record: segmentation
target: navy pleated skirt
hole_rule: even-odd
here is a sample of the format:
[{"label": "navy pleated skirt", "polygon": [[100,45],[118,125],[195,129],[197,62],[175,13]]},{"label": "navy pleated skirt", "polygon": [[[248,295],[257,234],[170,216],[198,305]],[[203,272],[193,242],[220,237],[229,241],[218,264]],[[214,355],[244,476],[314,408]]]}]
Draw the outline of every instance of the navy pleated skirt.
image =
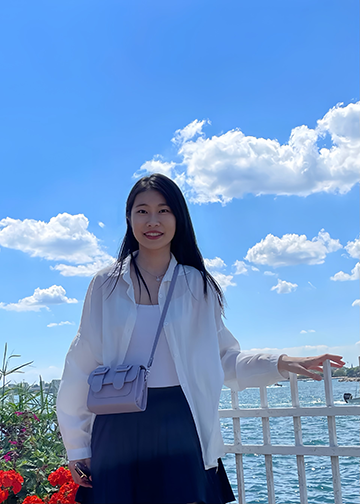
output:
[{"label": "navy pleated skirt", "polygon": [[93,489],[80,487],[75,501],[84,504],[185,504],[189,503],[222,504],[234,501],[235,499],[221,460],[217,468],[206,470],[203,463],[200,444],[192,414],[180,385],[163,388],[149,388],[147,409],[143,412],[97,416],[94,423],[92,437],[92,457],[91,466]]}]

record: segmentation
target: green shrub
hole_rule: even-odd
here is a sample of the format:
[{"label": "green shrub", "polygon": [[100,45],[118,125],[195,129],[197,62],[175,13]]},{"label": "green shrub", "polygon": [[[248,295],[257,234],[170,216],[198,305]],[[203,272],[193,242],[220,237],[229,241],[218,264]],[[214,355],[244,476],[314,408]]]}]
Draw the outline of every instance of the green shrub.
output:
[{"label": "green shrub", "polygon": [[[5,471],[13,469],[22,475],[24,482],[21,492],[15,498],[21,502],[25,496],[34,494],[41,495],[54,491],[47,479],[48,474],[62,466],[67,464],[66,454],[60,434],[55,409],[56,393],[48,387],[46,391],[40,376],[40,389],[34,391],[27,383],[12,385],[4,383],[0,390],[0,469]],[[7,376],[10,372],[2,373],[2,377]],[[7,368],[3,364],[3,370]]]}]

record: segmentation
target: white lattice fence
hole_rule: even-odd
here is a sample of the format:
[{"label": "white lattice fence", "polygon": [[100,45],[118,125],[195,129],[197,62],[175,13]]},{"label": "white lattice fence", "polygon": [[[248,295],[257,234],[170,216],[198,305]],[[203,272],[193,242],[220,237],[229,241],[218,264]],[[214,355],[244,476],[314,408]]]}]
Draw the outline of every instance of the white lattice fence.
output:
[{"label": "white lattice fence", "polygon": [[[225,445],[227,453],[235,454],[239,504],[246,504],[243,463],[243,455],[252,454],[264,455],[265,460],[268,500],[268,504],[275,504],[275,492],[272,461],[272,455],[295,455],[297,459],[298,478],[301,504],[308,504],[304,456],[330,456],[333,480],[334,500],[335,504],[342,504],[342,499],[339,463],[339,456],[360,457],[360,446],[338,446],[337,441],[335,417],[339,416],[360,415],[360,406],[352,405],[334,406],[330,361],[325,361],[324,366],[324,375],[326,406],[318,407],[300,407],[297,378],[294,374],[290,373],[290,383],[292,403],[292,407],[268,408],[266,387],[260,388],[260,396],[261,408],[239,409],[238,393],[231,390],[232,409],[219,410],[220,418],[233,418],[234,440],[234,445]],[[329,446],[304,445],[302,439],[302,432],[301,417],[327,417],[328,422]],[[270,434],[270,420],[274,417],[293,417],[295,445],[272,445]],[[240,418],[258,418],[262,419],[263,445],[243,445],[241,439]]]}]

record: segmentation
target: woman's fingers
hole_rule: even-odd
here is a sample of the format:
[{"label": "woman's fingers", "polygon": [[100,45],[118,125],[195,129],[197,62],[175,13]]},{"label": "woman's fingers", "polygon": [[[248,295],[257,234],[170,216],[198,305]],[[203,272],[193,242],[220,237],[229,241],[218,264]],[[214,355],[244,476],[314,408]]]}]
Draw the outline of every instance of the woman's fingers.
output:
[{"label": "woman's fingers", "polygon": [[81,462],[82,464],[86,466],[90,469],[90,460],[92,459],[83,459],[81,460],[69,461],[69,469],[71,473],[73,479],[75,483],[81,486],[92,488],[91,481],[91,475],[89,479],[84,477],[82,479],[81,477],[75,469],[75,466],[76,462]]},{"label": "woman's fingers", "polygon": [[71,472],[74,482],[77,484],[85,487],[92,488],[92,484],[87,479],[83,478],[80,477],[76,472],[77,471],[73,471]]},{"label": "woman's fingers", "polygon": [[[297,363],[289,369],[289,371],[300,375],[306,376],[310,378],[317,380],[315,381],[319,381],[323,378],[321,376],[313,371],[310,371],[310,370],[299,363]],[[321,371],[322,369],[323,368],[318,369]]]},{"label": "woman's fingers", "polygon": [[318,368],[313,370],[314,371],[309,371],[309,370],[303,367],[301,367],[299,372],[297,373],[299,374],[307,376],[317,381],[321,381],[322,380],[322,376],[315,372],[316,370],[321,372],[322,370],[322,368]]},{"label": "woman's fingers", "polygon": [[312,370],[314,371],[318,371],[321,372],[323,371],[323,367],[319,366],[312,366],[311,368],[307,368]]},{"label": "woman's fingers", "polygon": [[312,357],[300,358],[296,358],[297,362],[308,369],[312,369],[322,371],[322,367],[325,361],[329,360],[332,367],[338,367],[336,368],[342,367],[345,363],[340,356],[329,354],[324,354],[324,355]]},{"label": "woman's fingers", "polygon": [[346,363],[342,360],[342,356],[331,354],[325,354],[316,357],[314,358],[318,360],[318,364],[323,364],[325,360],[330,360],[331,365],[337,367],[342,367]]}]

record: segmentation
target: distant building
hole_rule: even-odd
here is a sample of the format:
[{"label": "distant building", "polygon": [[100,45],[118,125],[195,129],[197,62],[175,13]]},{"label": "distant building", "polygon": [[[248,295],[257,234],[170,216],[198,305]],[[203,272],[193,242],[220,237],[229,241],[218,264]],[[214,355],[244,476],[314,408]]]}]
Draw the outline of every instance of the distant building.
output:
[{"label": "distant building", "polygon": [[59,389],[60,383],[61,380],[59,379],[55,380],[52,380],[49,386],[49,391],[52,393],[57,394]]}]

